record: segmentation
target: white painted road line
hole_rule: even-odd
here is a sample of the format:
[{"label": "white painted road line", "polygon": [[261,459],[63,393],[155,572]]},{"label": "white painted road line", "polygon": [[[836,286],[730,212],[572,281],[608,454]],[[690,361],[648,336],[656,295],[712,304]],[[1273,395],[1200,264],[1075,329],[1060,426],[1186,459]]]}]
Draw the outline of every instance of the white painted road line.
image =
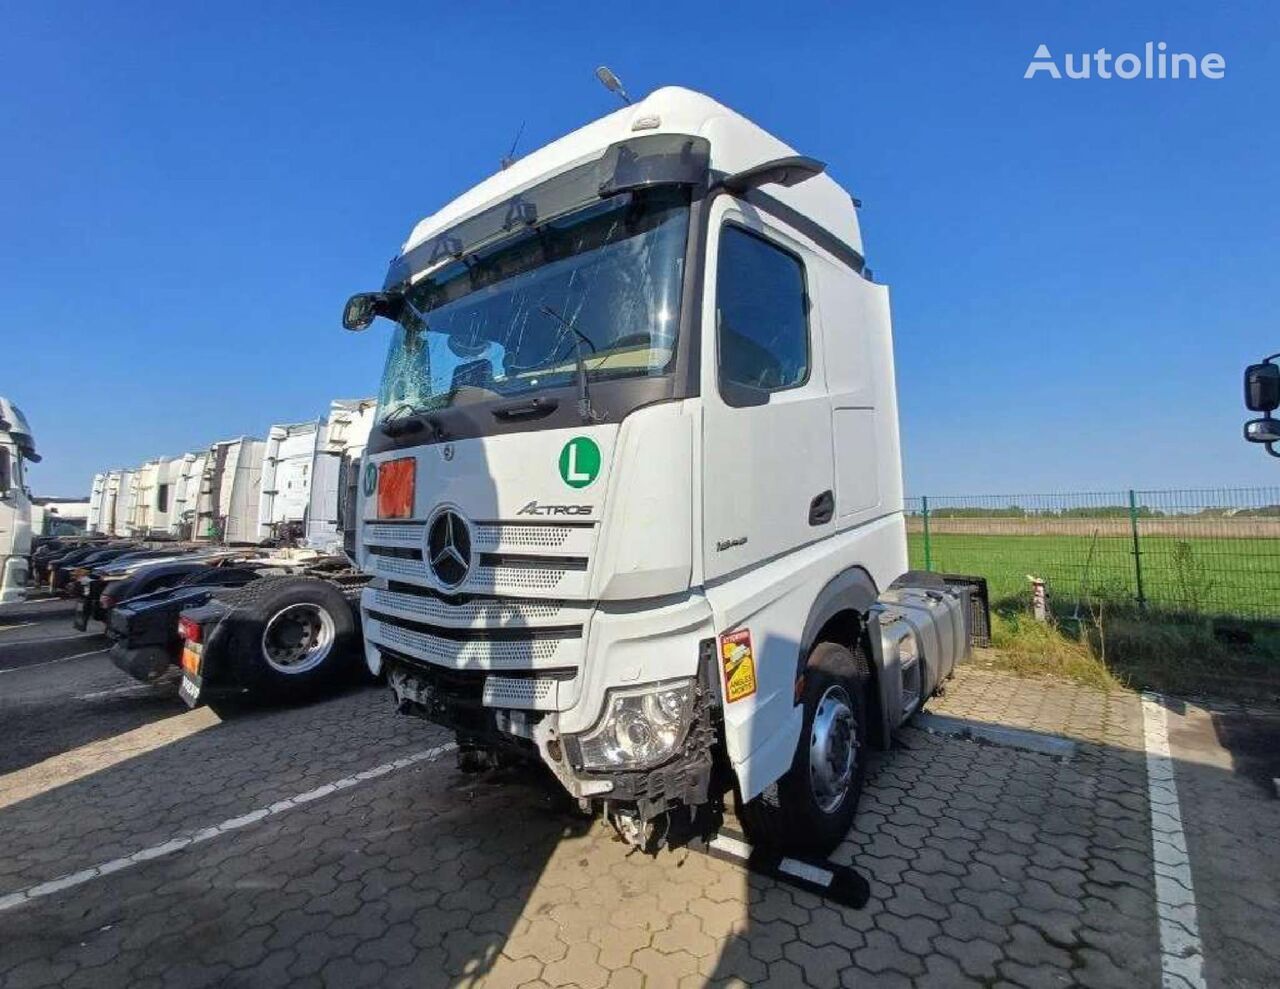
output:
[{"label": "white painted road line", "polygon": [[36,899],[82,885],[94,879],[120,871],[141,863],[169,855],[188,847],[208,841],[358,784],[422,762],[429,762],[456,748],[456,743],[450,743],[420,751],[323,785],[307,792],[281,800],[248,813],[118,858],[11,893],[0,897],[0,912],[27,904]]},{"label": "white painted road line", "polygon": [[26,645],[36,643],[52,643],[75,640],[88,640],[100,637],[96,633],[87,631],[57,636],[28,638],[9,644],[14,646],[19,644]]},{"label": "white painted road line", "polygon": [[1167,710],[1162,696],[1144,692],[1142,700],[1148,783],[1156,905],[1161,945],[1162,985],[1167,989],[1204,989],[1203,952],[1198,926],[1196,903],[1185,834],[1183,830],[1173,763],[1171,758],[1167,727]]},{"label": "white painted road line", "polygon": [[35,622],[25,622],[12,625],[0,626],[0,633],[11,631],[32,626],[36,624]]},{"label": "white painted road line", "polygon": [[[85,701],[114,696],[154,691],[156,686],[150,683],[140,683],[122,687],[88,693],[76,696],[77,700]],[[173,683],[170,679],[166,684]]]},{"label": "white painted road line", "polygon": [[32,664],[22,666],[0,669],[0,674],[13,673],[47,666],[101,654],[107,652],[107,649],[103,648],[74,655]]}]

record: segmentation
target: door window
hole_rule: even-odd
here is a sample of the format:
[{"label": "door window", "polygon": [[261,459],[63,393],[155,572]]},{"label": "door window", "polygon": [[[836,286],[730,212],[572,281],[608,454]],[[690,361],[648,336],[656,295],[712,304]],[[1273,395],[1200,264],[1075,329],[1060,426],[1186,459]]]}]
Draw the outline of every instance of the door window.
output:
[{"label": "door window", "polygon": [[722,229],[717,270],[716,311],[717,326],[718,372],[721,394],[729,405],[766,404],[769,393],[804,385],[810,372],[810,343],[808,305],[803,265],[798,257],[755,234],[729,224]]}]

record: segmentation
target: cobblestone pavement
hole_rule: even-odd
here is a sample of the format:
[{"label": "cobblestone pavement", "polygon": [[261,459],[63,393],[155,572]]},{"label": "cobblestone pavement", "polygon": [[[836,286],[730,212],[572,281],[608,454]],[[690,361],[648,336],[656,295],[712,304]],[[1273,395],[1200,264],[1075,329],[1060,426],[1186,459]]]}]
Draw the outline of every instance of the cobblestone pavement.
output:
[{"label": "cobblestone pavement", "polygon": [[[424,756],[447,739],[427,724],[395,715],[382,687],[363,688],[314,704],[272,711],[243,704],[191,723],[171,689],[138,691],[99,654],[45,665],[25,653],[15,662],[0,630],[0,668],[24,666],[0,677],[0,748],[21,751],[0,773],[0,795],[22,782],[35,792],[0,808],[0,897],[79,871],[81,877],[0,911],[0,987],[368,985],[651,986],[757,983],[791,986],[1155,986],[1160,984],[1160,945],[1155,908],[1141,702],[1134,696],[965,669],[930,707],[939,714],[1072,738],[1078,745],[1068,760],[911,729],[873,767],[854,829],[834,857],[867,876],[873,895],[864,909],[850,910],[694,852],[666,852],[653,859],[629,852],[599,824],[571,813],[555,789],[527,777],[461,777],[449,756]],[[1253,919],[1231,944],[1263,951],[1276,893],[1263,879],[1247,888]],[[1267,954],[1250,971],[1222,968],[1206,917],[1207,972],[1213,985],[1275,982],[1279,970]],[[1201,872],[1212,908],[1230,916],[1235,857],[1217,874]],[[1207,800],[1237,800],[1229,772],[1206,765]],[[131,758],[94,767],[118,736],[140,746]],[[1230,811],[1221,808],[1207,825],[1189,813],[1193,865],[1198,833],[1211,832]],[[178,851],[165,844],[222,824]],[[1248,826],[1261,827],[1267,810],[1259,796]],[[91,870],[111,860],[126,862],[100,875]],[[35,732],[41,745],[22,747],[21,735]]]}]

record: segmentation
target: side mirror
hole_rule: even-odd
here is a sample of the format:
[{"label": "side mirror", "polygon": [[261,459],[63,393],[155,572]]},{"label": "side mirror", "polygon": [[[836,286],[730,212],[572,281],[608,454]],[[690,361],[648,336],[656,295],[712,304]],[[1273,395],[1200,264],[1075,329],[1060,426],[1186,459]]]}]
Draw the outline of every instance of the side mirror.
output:
[{"label": "side mirror", "polygon": [[1280,407],[1280,365],[1266,362],[1247,366],[1244,377],[1245,405],[1251,411],[1269,413]]},{"label": "side mirror", "polygon": [[7,495],[11,487],[12,480],[11,475],[11,458],[9,449],[6,447],[0,447],[0,496]]},{"label": "side mirror", "polygon": [[342,321],[344,328],[350,331],[360,331],[366,329],[378,315],[393,320],[399,311],[398,297],[385,293],[359,293],[350,297],[344,308]]},{"label": "side mirror", "polygon": [[1267,417],[1247,421],[1244,426],[1244,438],[1248,441],[1254,443],[1280,443],[1280,420]]}]

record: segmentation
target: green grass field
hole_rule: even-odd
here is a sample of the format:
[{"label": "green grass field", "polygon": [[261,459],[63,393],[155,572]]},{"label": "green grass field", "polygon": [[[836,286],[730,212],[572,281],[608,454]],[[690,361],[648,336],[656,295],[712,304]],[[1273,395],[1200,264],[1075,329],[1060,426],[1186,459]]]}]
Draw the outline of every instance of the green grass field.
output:
[{"label": "green grass field", "polygon": [[[1061,676],[1104,688],[1115,683],[1177,694],[1204,694],[1276,700],[1280,693],[1280,540],[1264,538],[1208,538],[1142,537],[1140,545],[1146,611],[1138,610],[1132,538],[1115,536],[931,534],[930,551],[933,570],[986,576],[993,612],[993,649],[980,660],[1019,674]],[[1045,578],[1055,621],[1046,625],[1030,619],[1031,589],[1027,574]],[[923,533],[910,533],[910,560],[914,569],[926,566]]]},{"label": "green grass field", "polygon": [[[930,538],[930,561],[934,570],[986,576],[992,604],[1030,602],[1029,574],[1046,579],[1052,607],[1060,614],[1072,614],[1079,599],[1084,613],[1089,602],[1104,602],[1111,607],[1131,607],[1137,604],[1137,580],[1132,541],[1130,537],[1074,535],[989,535],[933,532]],[[1267,538],[1177,538],[1169,536],[1143,536],[1140,542],[1143,591],[1149,610],[1156,612],[1266,620],[1280,618],[1280,540]],[[910,561],[913,568],[925,568],[924,535],[918,532],[909,534]]]}]

